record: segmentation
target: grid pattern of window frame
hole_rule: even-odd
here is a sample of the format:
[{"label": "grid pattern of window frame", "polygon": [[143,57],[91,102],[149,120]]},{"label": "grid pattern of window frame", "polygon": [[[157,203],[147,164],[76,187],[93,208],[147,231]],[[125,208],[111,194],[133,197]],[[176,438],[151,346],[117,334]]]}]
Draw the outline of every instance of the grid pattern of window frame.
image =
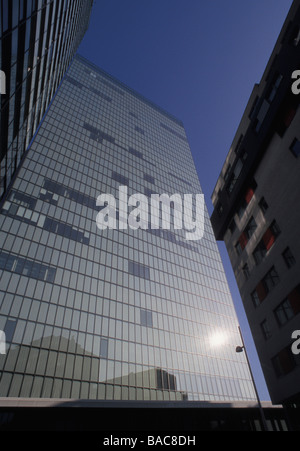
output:
[{"label": "grid pattern of window frame", "polygon": [[[254,400],[255,394],[246,360],[235,354],[235,344],[239,337],[235,312],[208,213],[205,208],[205,237],[189,246],[186,242],[184,230],[160,231],[168,233],[152,233],[147,230],[110,230],[100,233],[96,226],[96,209],[88,202],[102,193],[109,193],[117,197],[118,187],[122,180],[117,177],[112,178],[113,173],[125,176],[128,180],[128,193],[142,193],[147,183],[143,174],[154,174],[156,192],[186,194],[187,182],[194,195],[202,192],[188,144],[181,123],[94,67],[80,57],[76,57],[68,74],[73,80],[64,80],[42,124],[13,186],[14,192],[23,193],[28,199],[25,209],[34,204],[34,213],[77,228],[90,236],[88,242],[80,242],[28,222],[24,216],[12,218],[4,208],[0,215],[0,223],[8,252],[17,253],[57,268],[54,283],[29,280],[22,275],[1,271],[0,312],[0,330],[8,319],[18,321],[10,349],[2,365],[3,376],[0,382],[0,393],[9,396],[83,397],[103,399]],[[227,342],[219,348],[214,337],[223,331]],[[167,375],[168,383],[157,383],[156,369]],[[95,96],[93,88],[111,98],[111,103],[101,96]],[[95,139],[96,130],[101,130],[102,135],[111,139]],[[146,133],[136,133],[136,126],[141,127]]]}]

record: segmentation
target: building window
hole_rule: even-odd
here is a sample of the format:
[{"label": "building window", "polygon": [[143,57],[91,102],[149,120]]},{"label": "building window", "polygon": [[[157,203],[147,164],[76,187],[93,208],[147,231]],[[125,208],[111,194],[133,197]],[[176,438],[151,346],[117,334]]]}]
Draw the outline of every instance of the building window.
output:
[{"label": "building window", "polygon": [[139,263],[131,261],[129,261],[129,272],[130,274],[141,278],[150,279],[150,271],[149,267],[143,265]]},{"label": "building window", "polygon": [[287,297],[274,311],[274,313],[277,321],[280,326],[282,326],[295,316],[291,305],[289,300]]},{"label": "building window", "polygon": [[271,269],[266,275],[263,280],[263,283],[266,289],[267,293],[269,293],[279,282],[279,276],[274,266]]},{"label": "building window", "polygon": [[235,148],[234,152],[235,152],[237,155],[239,151],[244,137],[244,135],[242,134],[239,139]]},{"label": "building window", "polygon": [[244,250],[249,240],[252,236],[257,227],[257,225],[253,217],[252,217],[248,223],[244,231],[240,236],[238,242],[236,246],[236,249],[238,253],[239,256],[243,249]]},{"label": "building window", "polygon": [[270,291],[279,283],[279,276],[274,266],[271,269],[259,283],[251,294],[251,296],[253,303],[255,307],[259,306],[265,299]]},{"label": "building window", "polygon": [[281,233],[277,223],[274,220],[273,222],[264,234],[262,239],[257,246],[254,251],[253,254],[254,259],[257,265],[263,260],[269,250],[271,249],[280,233]]},{"label": "building window", "polygon": [[228,227],[231,233],[232,235],[236,229],[236,223],[234,219],[232,219]]},{"label": "building window", "polygon": [[137,126],[135,127],[135,131],[139,132],[140,134],[144,135],[144,130],[141,128]]},{"label": "building window", "polygon": [[231,165],[230,163],[226,170],[224,176],[224,181],[227,182],[229,175],[229,174],[231,170]]},{"label": "building window", "polygon": [[13,272],[27,277],[46,282],[53,283],[55,279],[56,273],[56,269],[46,266],[34,261],[23,258],[17,257],[1,251],[0,256],[0,269],[3,270]]},{"label": "building window", "polygon": [[251,298],[253,303],[255,307],[258,307],[259,306],[261,302],[259,298],[257,290],[254,290],[251,294]]},{"label": "building window", "polygon": [[255,249],[253,253],[253,255],[256,265],[260,264],[261,262],[264,258],[267,252],[266,248],[262,240]]},{"label": "building window", "polygon": [[237,211],[237,216],[238,214],[239,219],[241,219],[248,205],[248,204],[244,198],[243,200],[240,204]]},{"label": "building window", "polygon": [[153,319],[152,312],[148,310],[141,309],[140,312],[140,317],[141,325],[147,327],[153,327]]},{"label": "building window", "polygon": [[300,313],[300,285],[298,285],[287,297],[274,311],[275,316],[279,325],[281,326],[288,322],[291,319]]},{"label": "building window", "polygon": [[246,280],[248,280],[250,276],[250,273],[248,264],[245,264],[242,269]]},{"label": "building window", "polygon": [[259,206],[263,214],[265,214],[268,209],[269,208],[267,203],[264,197],[263,196],[259,203]]},{"label": "building window", "polygon": [[175,131],[173,129],[162,123],[160,123],[160,126],[171,133],[175,136],[184,141],[187,142],[187,139],[182,134]]},{"label": "building window", "polygon": [[130,111],[129,110],[129,115],[136,119],[139,119],[139,117],[134,113]]},{"label": "building window", "polygon": [[283,253],[282,255],[285,262],[288,268],[290,268],[296,264],[296,261],[290,249],[291,248],[287,248]]},{"label": "building window", "polygon": [[240,241],[238,241],[235,246],[235,248],[237,255],[241,255],[241,254],[243,250],[242,245],[241,247]]},{"label": "building window", "polygon": [[112,179],[122,184],[122,185],[126,185],[129,186],[129,179],[126,177],[118,173],[113,171],[112,174]]},{"label": "building window", "polygon": [[192,184],[183,178],[171,173],[172,172],[168,172],[168,174],[180,181],[190,186],[194,186]]},{"label": "building window", "polygon": [[29,196],[27,196],[22,193],[15,191],[11,191],[10,200],[12,202],[19,205],[29,209],[34,210],[36,206],[37,200],[37,199],[32,198]]},{"label": "building window", "polygon": [[291,145],[289,149],[290,149],[293,155],[297,158],[299,157],[300,153],[300,142],[299,140],[295,138]]},{"label": "building window", "polygon": [[133,155],[143,160],[144,158],[143,154],[135,149],[130,147],[129,147],[128,151]]},{"label": "building window", "polygon": [[7,343],[11,343],[12,342],[16,327],[17,323],[17,321],[15,320],[9,320],[9,318],[6,322],[4,329],[6,340]]},{"label": "building window", "polygon": [[144,180],[152,184],[155,184],[155,180],[154,177],[151,176],[151,175],[144,173]]},{"label": "building window", "polygon": [[243,197],[241,201],[237,210],[237,214],[239,218],[240,219],[241,219],[247,207],[254,195],[257,185],[256,181],[253,179],[244,193]]},{"label": "building window", "polygon": [[278,225],[275,220],[272,223],[265,233],[263,237],[263,241],[265,245],[267,252],[272,247],[275,242],[277,238],[280,234],[281,233]]},{"label": "building window", "polygon": [[300,27],[297,25],[296,25],[293,31],[289,42],[294,46],[297,47],[300,41]]},{"label": "building window", "polygon": [[272,334],[269,327],[267,320],[265,320],[260,324],[263,335],[266,340],[270,338],[272,335]]},{"label": "building window", "polygon": [[100,357],[105,358],[109,357],[108,356],[108,339],[101,338],[100,343]]},{"label": "building window", "polygon": [[257,227],[257,225],[253,217],[251,217],[251,218],[247,225],[245,229],[245,234],[248,240],[250,240],[250,239],[254,233]]},{"label": "building window", "polygon": [[228,183],[227,188],[226,188],[229,195],[231,194],[241,173],[243,166],[243,162],[239,157],[235,165],[234,170],[229,179]]},{"label": "building window", "polygon": [[271,85],[267,93],[266,98],[269,103],[271,103],[274,99],[283,78],[283,75],[277,73],[274,77],[272,81]]},{"label": "building window", "polygon": [[240,248],[242,252],[245,248],[247,244],[248,240],[248,239],[245,232],[243,232],[239,238],[238,242],[239,244],[239,250]]},{"label": "building window", "polygon": [[257,134],[260,130],[269,110],[270,106],[270,104],[268,100],[264,99],[263,100],[257,112],[256,116],[254,120],[254,129]]},{"label": "building window", "polygon": [[299,362],[292,353],[290,346],[286,347],[288,348],[285,348],[272,358],[272,363],[277,377],[281,377],[286,375],[295,369],[297,365],[297,362],[299,365]]},{"label": "building window", "polygon": [[157,369],[156,371],[157,383],[157,388],[160,390],[168,390],[175,391],[176,389],[176,377],[173,375],[161,369]]},{"label": "building window", "polygon": [[253,111],[254,121],[254,128],[256,132],[259,132],[269,110],[271,104],[275,98],[281,83],[283,79],[283,75],[276,73],[273,78],[267,91],[266,95],[258,109],[258,103],[255,107],[255,111]]}]

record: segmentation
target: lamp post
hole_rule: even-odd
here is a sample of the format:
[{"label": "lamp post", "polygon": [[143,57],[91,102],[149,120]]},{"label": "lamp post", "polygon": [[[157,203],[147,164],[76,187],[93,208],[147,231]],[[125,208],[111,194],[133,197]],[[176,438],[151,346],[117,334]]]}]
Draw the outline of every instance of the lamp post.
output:
[{"label": "lamp post", "polygon": [[242,343],[242,346],[237,346],[236,349],[236,353],[240,353],[244,351],[252,380],[257,399],[262,422],[264,431],[268,431],[269,430],[267,424],[262,407],[256,386],[251,368],[246,349],[241,331],[240,327],[238,327]]}]

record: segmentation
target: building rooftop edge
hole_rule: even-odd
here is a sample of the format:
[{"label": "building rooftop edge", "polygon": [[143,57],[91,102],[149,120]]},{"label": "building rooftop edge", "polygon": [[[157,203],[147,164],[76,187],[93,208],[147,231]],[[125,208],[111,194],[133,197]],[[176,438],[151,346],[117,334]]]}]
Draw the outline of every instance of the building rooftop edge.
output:
[{"label": "building rooftop edge", "polygon": [[181,120],[165,110],[164,109],[133,89],[128,86],[115,77],[110,74],[78,53],[77,53],[74,58],[87,64],[92,68],[107,78],[116,83],[121,87],[125,89],[137,97],[141,100],[157,110],[174,122],[183,128],[184,128],[183,122]]}]

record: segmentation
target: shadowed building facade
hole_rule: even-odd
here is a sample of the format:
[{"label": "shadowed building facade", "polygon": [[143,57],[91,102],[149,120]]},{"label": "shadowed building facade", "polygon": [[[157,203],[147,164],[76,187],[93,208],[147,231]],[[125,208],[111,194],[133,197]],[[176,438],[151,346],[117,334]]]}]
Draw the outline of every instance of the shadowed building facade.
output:
[{"label": "shadowed building facade", "polygon": [[300,297],[300,258],[299,231],[300,161],[300,124],[299,95],[293,93],[293,72],[300,69],[300,2],[296,0],[292,5],[260,83],[255,86],[217,183],[212,198],[215,209],[211,218],[216,238],[225,242],[240,291],[266,380],[272,401],[294,407],[300,401],[299,379],[300,375],[299,354],[293,352],[293,332],[299,329]]}]

